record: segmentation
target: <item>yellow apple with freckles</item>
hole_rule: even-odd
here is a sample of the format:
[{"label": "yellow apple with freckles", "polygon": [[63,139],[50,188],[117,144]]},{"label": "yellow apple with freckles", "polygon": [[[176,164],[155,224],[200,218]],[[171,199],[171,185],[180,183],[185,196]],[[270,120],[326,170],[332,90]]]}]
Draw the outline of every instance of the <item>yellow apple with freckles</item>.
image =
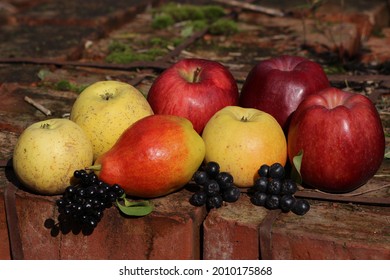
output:
[{"label": "yellow apple with freckles", "polygon": [[91,85],[82,91],[73,105],[71,110],[70,119],[79,125],[86,133],[92,142],[94,153],[94,159],[109,150],[115,143],[123,132],[132,124],[136,121],[142,118],[153,114],[151,107],[140,91],[131,85],[123,82],[115,81],[100,81]]},{"label": "yellow apple with freckles", "polygon": [[18,139],[13,152],[13,168],[16,175],[20,182],[28,189],[36,193],[47,195],[54,195],[63,193],[66,187],[72,183],[74,171],[82,169],[90,165],[93,161],[93,155],[92,144],[84,131],[75,123],[67,119],[53,119],[37,122],[32,124],[24,130]]},{"label": "yellow apple with freckles", "polygon": [[220,170],[228,172],[233,175],[235,184],[239,187],[251,187],[258,176],[257,172],[261,165],[266,164],[270,165],[277,162],[285,165],[287,158],[287,145],[285,136],[282,128],[273,116],[257,109],[249,108],[244,108],[237,106],[228,106],[217,112],[207,123],[202,134],[206,149],[205,162],[215,161],[220,165]]}]

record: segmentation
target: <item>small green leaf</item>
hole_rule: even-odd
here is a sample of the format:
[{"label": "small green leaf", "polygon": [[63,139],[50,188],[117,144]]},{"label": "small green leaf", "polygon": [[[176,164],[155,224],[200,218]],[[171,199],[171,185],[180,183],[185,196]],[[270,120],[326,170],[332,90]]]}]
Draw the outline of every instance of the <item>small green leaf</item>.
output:
[{"label": "small green leaf", "polygon": [[124,204],[120,203],[117,199],[116,204],[116,205],[120,211],[126,215],[131,216],[144,216],[150,214],[153,210],[153,206],[147,201],[139,201],[131,202],[124,198]]},{"label": "small green leaf", "polygon": [[302,160],[303,156],[303,150],[300,150],[296,156],[294,156],[293,161],[293,165],[292,172],[291,176],[293,180],[299,184],[303,183],[302,182],[302,179],[300,171],[301,169]]},{"label": "small green leaf", "polygon": [[37,74],[38,78],[42,81],[45,80],[46,77],[50,74],[51,74],[50,70],[45,69],[41,69]]},{"label": "small green leaf", "polygon": [[384,159],[390,159],[390,151],[386,153],[385,153],[384,157],[386,158]]},{"label": "small green leaf", "polygon": [[194,27],[192,25],[188,25],[184,27],[181,31],[181,37],[190,37],[194,32]]}]

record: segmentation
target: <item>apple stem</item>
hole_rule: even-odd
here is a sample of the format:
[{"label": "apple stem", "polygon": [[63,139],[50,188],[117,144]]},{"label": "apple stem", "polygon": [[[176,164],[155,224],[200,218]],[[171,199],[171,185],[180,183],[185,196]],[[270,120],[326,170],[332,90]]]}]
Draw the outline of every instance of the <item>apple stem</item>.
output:
[{"label": "apple stem", "polygon": [[192,83],[193,82],[194,83],[198,83],[200,79],[200,74],[202,69],[199,67],[198,66],[194,72],[193,79]]},{"label": "apple stem", "polygon": [[97,165],[93,165],[85,168],[86,170],[99,171],[100,171],[102,166],[100,165],[102,164],[95,164]]},{"label": "apple stem", "polygon": [[105,93],[101,95],[101,98],[105,100],[111,100],[109,99],[113,98],[113,94],[111,93],[105,92]]}]

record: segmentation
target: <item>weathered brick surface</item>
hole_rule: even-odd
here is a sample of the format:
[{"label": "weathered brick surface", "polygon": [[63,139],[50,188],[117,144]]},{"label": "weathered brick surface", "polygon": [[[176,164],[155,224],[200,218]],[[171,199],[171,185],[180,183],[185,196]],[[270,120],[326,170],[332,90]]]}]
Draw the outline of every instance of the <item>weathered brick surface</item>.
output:
[{"label": "weathered brick surface", "polygon": [[190,192],[185,189],[169,196],[153,200],[155,207],[154,213],[144,217],[125,217],[121,215],[117,208],[113,207],[105,211],[104,217],[92,234],[86,235],[80,232],[65,232],[55,236],[51,236],[51,230],[44,227],[45,220],[49,218],[57,219],[55,204],[56,197],[51,197],[36,195],[20,190],[16,194],[20,233],[23,245],[23,251],[25,259],[200,259],[200,227],[205,215],[204,209],[191,206],[188,201]]},{"label": "weathered brick surface", "polygon": [[4,189],[0,187],[0,259],[4,260],[5,259],[11,259],[9,243],[8,229],[7,224],[5,212],[4,197]]},{"label": "weathered brick surface", "polygon": [[390,226],[388,221],[390,214],[388,207],[369,207],[353,205],[348,205],[316,202],[312,205],[311,209],[306,215],[301,217],[293,214],[286,214],[280,215],[274,224],[272,230],[272,239],[271,243],[273,259],[368,259],[390,259]]},{"label": "weathered brick surface", "polygon": [[204,223],[203,259],[260,259],[259,227],[268,211],[263,208],[253,205],[249,200],[249,196],[241,195],[239,202],[228,204],[218,209],[213,209],[207,217]]},{"label": "weathered brick surface", "polygon": [[[204,222],[203,259],[210,259],[343,259],[390,259],[390,226],[389,222],[390,212],[389,207],[379,207],[356,204],[329,202],[324,202],[316,200],[310,200],[311,210],[303,216],[298,216],[292,213],[280,213],[270,227],[265,232],[260,231],[260,227],[265,227],[264,222],[266,217],[270,212],[264,208],[252,205],[245,193],[238,202],[211,211]],[[380,179],[373,178],[357,192],[364,192],[371,188],[378,188],[389,183]],[[389,197],[386,188],[370,194],[374,197]],[[270,235],[270,241],[261,248],[260,243],[261,238],[268,242],[263,233]],[[383,164],[381,172],[387,168],[387,164]]]}]

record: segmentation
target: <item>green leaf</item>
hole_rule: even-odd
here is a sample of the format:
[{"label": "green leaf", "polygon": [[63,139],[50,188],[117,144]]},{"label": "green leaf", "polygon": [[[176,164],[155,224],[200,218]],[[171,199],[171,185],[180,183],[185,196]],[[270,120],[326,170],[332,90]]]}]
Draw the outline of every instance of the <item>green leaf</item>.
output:
[{"label": "green leaf", "polygon": [[301,170],[301,166],[303,155],[303,150],[300,150],[296,156],[294,156],[293,161],[293,165],[291,177],[293,180],[299,184],[303,183],[302,182],[302,179],[300,171]]},{"label": "green leaf", "polygon": [[386,153],[385,153],[384,157],[386,158],[384,159],[390,159],[390,151]]},{"label": "green leaf", "polygon": [[153,210],[153,208],[152,203],[151,205],[149,201],[130,201],[125,198],[123,199],[124,203],[124,204],[120,203],[120,201],[116,200],[116,205],[121,212],[126,215],[131,216],[144,216],[150,214]]},{"label": "green leaf", "polygon": [[181,31],[181,37],[190,37],[194,32],[194,27],[192,25],[188,25],[184,27]]},{"label": "green leaf", "polygon": [[51,74],[51,71],[46,69],[41,69],[37,74],[38,78],[42,81],[45,80],[46,77],[50,74]]}]

